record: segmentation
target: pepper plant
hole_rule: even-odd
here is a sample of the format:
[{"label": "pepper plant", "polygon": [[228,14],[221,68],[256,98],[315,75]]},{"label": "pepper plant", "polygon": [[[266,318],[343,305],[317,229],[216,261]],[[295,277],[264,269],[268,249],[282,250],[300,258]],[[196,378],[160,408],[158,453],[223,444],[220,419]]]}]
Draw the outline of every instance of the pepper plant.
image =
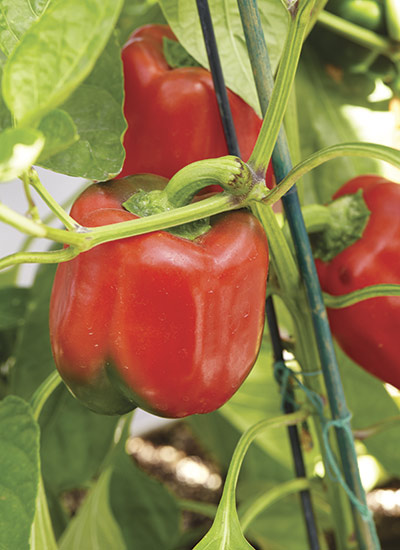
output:
[{"label": "pepper plant", "polygon": [[[400,155],[396,148],[366,138],[365,122],[386,120],[390,91],[374,72],[380,103],[352,85],[324,54],[312,29],[327,22],[379,50],[379,26],[363,34],[344,9],[333,18],[324,11],[324,0],[212,1],[210,20],[202,2],[175,0],[56,0],[52,1],[0,0],[2,68],[0,181],[23,186],[28,212],[23,214],[0,202],[0,220],[33,239],[48,239],[49,251],[35,253],[27,245],[0,260],[1,401],[0,406],[0,546],[11,550],[29,548],[180,549],[303,548],[378,549],[380,545],[357,464],[357,453],[373,456],[380,469],[374,483],[399,475],[398,393],[383,382],[399,387],[396,333],[399,317],[398,187],[382,176],[390,165],[392,179],[398,178]],[[181,500],[145,474],[125,453],[131,420],[137,407],[184,421],[227,474],[219,507]],[[89,180],[69,214],[41,182],[36,166]],[[388,0],[385,55],[397,67],[399,15]],[[208,532],[182,529],[181,510],[193,510],[214,520]],[[84,488],[87,494],[73,519],[62,505],[64,493]],[[40,264],[32,289],[18,286],[19,267],[25,263]],[[217,82],[216,67],[212,67],[216,98],[207,67],[219,57],[228,92]],[[58,222],[56,227],[40,217],[35,203],[37,194]],[[344,351],[334,349],[323,299],[328,307],[333,334]],[[234,117],[219,118],[224,94]],[[290,427],[291,449],[297,457],[295,475],[285,427]],[[324,295],[319,286],[310,246],[314,252]],[[218,49],[209,42],[209,30],[216,34]],[[265,298],[268,324],[264,326]]]}]

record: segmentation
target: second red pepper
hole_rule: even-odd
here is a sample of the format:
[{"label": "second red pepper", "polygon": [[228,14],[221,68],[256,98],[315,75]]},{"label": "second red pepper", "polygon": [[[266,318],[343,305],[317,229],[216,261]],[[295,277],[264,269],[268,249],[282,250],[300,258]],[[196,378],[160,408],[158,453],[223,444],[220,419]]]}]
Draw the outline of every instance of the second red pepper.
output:
[{"label": "second red pepper", "polygon": [[[211,75],[209,71],[201,67],[185,67],[173,69],[167,63],[163,50],[163,37],[176,41],[175,37],[167,25],[148,25],[136,30],[122,50],[122,59],[124,68],[125,94],[124,112],[128,125],[124,138],[124,146],[126,153],[125,163],[119,177],[142,173],[151,173],[170,178],[183,167],[197,160],[220,157],[228,153]],[[246,161],[249,157],[255,144],[262,122],[253,109],[234,93],[228,90],[228,96],[236,129],[241,156]],[[266,179],[268,187],[272,187],[272,169],[270,166]]]},{"label": "second red pepper", "polygon": [[[316,261],[322,289],[333,295],[342,295],[370,285],[385,283],[400,284],[400,185],[375,175],[365,175],[350,180],[333,196],[335,198],[362,190],[364,200],[371,213],[362,237],[328,262]],[[342,348],[352,359],[366,370],[380,379],[400,388],[400,360],[398,343],[400,331],[400,298],[387,296],[369,299],[345,308],[327,310],[333,334]]]}]

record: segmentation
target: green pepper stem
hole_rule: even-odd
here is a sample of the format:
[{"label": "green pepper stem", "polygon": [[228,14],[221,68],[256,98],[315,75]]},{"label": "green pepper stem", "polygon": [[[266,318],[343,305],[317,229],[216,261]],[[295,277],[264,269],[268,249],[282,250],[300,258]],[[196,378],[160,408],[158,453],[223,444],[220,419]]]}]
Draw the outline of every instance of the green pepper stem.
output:
[{"label": "green pepper stem", "polygon": [[47,399],[58,386],[61,382],[61,378],[57,370],[51,373],[37,389],[33,395],[30,402],[31,406],[33,410],[33,415],[36,421],[38,421],[40,414]]},{"label": "green pepper stem", "polygon": [[164,190],[170,204],[175,207],[180,207],[189,204],[195,195],[202,189],[210,185],[219,185],[226,191],[235,196],[245,195],[249,193],[255,183],[252,170],[239,158],[231,155],[214,159],[209,159],[195,162],[183,168],[171,178]]}]

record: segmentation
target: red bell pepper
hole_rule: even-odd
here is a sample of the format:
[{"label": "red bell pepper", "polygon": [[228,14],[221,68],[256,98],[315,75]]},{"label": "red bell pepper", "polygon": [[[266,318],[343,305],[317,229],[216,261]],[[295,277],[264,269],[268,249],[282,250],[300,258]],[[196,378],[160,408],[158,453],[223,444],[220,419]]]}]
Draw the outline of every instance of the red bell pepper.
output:
[{"label": "red bell pepper", "polygon": [[[192,241],[164,231],[159,231],[102,244],[59,266],[56,273],[50,305],[50,334],[55,361],[61,375],[74,394],[92,409],[105,414],[124,413],[138,405],[151,412],[168,417],[180,417],[196,413],[206,413],[219,407],[229,399],[245,379],[256,360],[262,336],[268,262],[268,248],[263,228],[253,215],[246,211],[237,211],[212,218],[210,231]],[[130,220],[136,217],[120,205],[140,187],[163,187],[164,179],[153,176],[139,176],[90,186],[76,201],[71,211],[72,217],[85,226],[92,227]]]},{"label": "red bell pepper", "polygon": [[[119,177],[142,173],[151,173],[170,178],[183,167],[197,160],[220,157],[228,153],[220,117],[211,74],[206,69],[199,67],[185,67],[172,69],[167,63],[163,50],[163,38],[177,40],[167,25],[149,25],[136,29],[122,50],[125,85],[125,95],[124,112],[128,125],[124,138],[126,158]],[[228,95],[242,158],[248,160],[256,141],[262,122],[253,109],[234,93],[228,90]],[[268,187],[272,187],[273,173],[270,165],[266,179]]]},{"label": "red bell pepper", "polygon": [[[370,212],[370,216],[361,238],[338,254],[329,262],[316,261],[320,281],[323,290],[333,295],[342,295],[370,285],[385,283],[400,284],[400,185],[375,175],[364,175],[348,181],[333,197],[336,198],[362,190],[363,198]],[[400,388],[400,360],[398,342],[400,331],[400,297],[375,297],[341,309],[327,309],[333,335],[347,355],[366,370],[380,379]]]}]

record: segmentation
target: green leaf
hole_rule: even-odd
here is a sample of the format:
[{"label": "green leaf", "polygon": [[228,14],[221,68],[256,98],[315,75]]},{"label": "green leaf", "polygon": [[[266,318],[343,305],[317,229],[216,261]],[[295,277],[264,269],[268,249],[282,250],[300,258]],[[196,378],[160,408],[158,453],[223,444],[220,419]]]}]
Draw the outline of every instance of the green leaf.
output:
[{"label": "green leaf", "polygon": [[2,84],[4,97],[7,105],[18,121],[25,123],[40,119],[44,114],[62,104],[91,71],[98,57],[106,44],[118,17],[122,4],[122,0],[58,0],[51,5],[42,16],[24,35],[21,41],[14,49],[5,65]]},{"label": "green leaf", "polygon": [[[91,489],[86,497],[84,502],[79,509],[78,513],[72,520],[60,541],[59,550],[70,550],[74,548],[90,548],[98,550],[128,550],[129,547],[125,544],[119,527],[111,511],[109,501],[109,490],[110,480],[113,468],[109,467],[104,470],[95,484]],[[134,499],[136,495],[132,494],[130,498]]]},{"label": "green leaf", "polygon": [[[390,133],[388,124],[390,117],[389,113],[374,110],[374,105],[366,100],[363,93],[354,90],[344,81],[334,80],[315,54],[306,45],[300,62],[296,79],[296,86],[301,142],[300,140],[302,159],[306,158],[323,147],[351,141],[382,141],[382,137]],[[342,157],[317,168],[303,178],[304,195],[307,203],[315,202],[324,203],[329,201],[336,190],[348,180],[362,173],[375,173],[383,170],[379,163],[369,158],[351,157]],[[377,136],[377,128],[382,128],[381,134]]]},{"label": "green leaf", "polygon": [[39,125],[39,129],[45,137],[45,144],[37,163],[42,164],[45,159],[58,153],[69,147],[79,139],[76,126],[70,115],[62,109],[55,109],[44,116]]},{"label": "green leaf", "polygon": [[[75,400],[63,384],[58,388],[47,402],[40,417],[41,435],[42,470],[45,483],[58,495],[60,491],[83,486],[97,473],[112,440],[115,425],[118,419],[114,417],[107,417],[95,414]],[[56,266],[44,266],[39,271],[32,289],[31,298],[28,304],[26,320],[18,339],[18,346],[15,352],[15,364],[10,372],[11,384],[11,391],[28,399],[55,367],[51,351],[48,326],[48,313],[51,288]]]},{"label": "green leaf", "polygon": [[36,511],[31,533],[31,549],[42,548],[48,550],[57,550],[57,545],[49,513],[45,491],[43,485],[43,481],[40,477],[38,495],[36,505]]},{"label": "green leaf", "polygon": [[199,64],[183,47],[179,42],[170,39],[166,37],[163,37],[163,52],[166,60],[168,64],[171,68],[192,67],[200,66]]},{"label": "green leaf", "polygon": [[157,0],[125,0],[125,2],[122,9],[116,26],[118,33],[120,45],[126,42],[133,30],[147,24],[165,24],[166,22]]},{"label": "green leaf", "polygon": [[28,550],[31,527],[35,513],[35,504],[38,490],[39,476],[39,428],[33,417],[29,404],[16,396],[9,396],[0,403],[0,546],[3,550],[9,549]]},{"label": "green leaf", "polygon": [[[238,8],[235,0],[215,0],[210,3],[210,8],[226,84],[229,88],[241,97],[259,113],[260,109],[248,55]],[[187,51],[203,66],[208,67],[208,61],[196,6],[195,0],[160,0],[160,4],[166,18],[174,33]],[[277,68],[287,31],[288,19],[288,14],[282,2],[274,0],[260,0],[258,3],[261,20],[269,50],[269,54],[273,72]]]},{"label": "green leaf", "polygon": [[242,533],[237,515],[236,510],[231,507],[225,507],[220,505],[212,527],[203,539],[195,546],[194,550],[254,550],[254,547],[247,542]]},{"label": "green leaf", "polygon": [[[278,386],[273,374],[273,361],[269,340],[265,336],[257,361],[250,374],[238,392],[220,409],[220,413],[242,433],[262,419],[273,418],[281,411],[281,398]],[[272,430],[258,437],[255,444],[262,448],[274,461],[285,467],[286,471],[292,471],[292,460],[288,437],[286,430]],[[316,450],[307,453],[306,459],[312,464],[316,455]],[[287,479],[282,470],[282,480]]]},{"label": "green leaf", "polygon": [[25,33],[30,27],[40,16],[49,5],[52,0],[0,0],[0,49],[8,56],[21,39]]},{"label": "green leaf", "polygon": [[[399,407],[387,391],[381,381],[371,375],[354,363],[337,347],[336,351],[340,368],[343,384],[348,406],[352,413],[352,428],[361,430],[381,421],[399,414]],[[369,437],[363,441],[371,455],[375,456],[391,476],[400,477],[400,466],[398,452],[400,445],[400,424],[394,424],[386,430]],[[373,398],[373,406],[370,405]]]},{"label": "green leaf", "polygon": [[44,145],[44,138],[39,131],[31,129],[23,129],[11,128],[3,131],[0,135],[0,181],[8,181],[12,180],[20,175],[32,165],[38,157]]},{"label": "green leaf", "polygon": [[29,289],[20,287],[14,287],[4,287],[0,288],[0,330],[15,328],[23,324],[27,301],[30,293]]},{"label": "green leaf", "polygon": [[106,180],[118,173],[121,169],[125,155],[121,137],[126,128],[126,124],[123,114],[123,75],[120,49],[115,35],[112,35],[91,73],[64,104],[62,108],[71,118],[76,127],[80,139],[74,143],[67,149],[41,162],[42,166],[64,174],[98,180]]},{"label": "green leaf", "polygon": [[[301,509],[300,501],[298,495],[291,495],[277,502],[270,506],[263,512],[257,516],[249,526],[248,533],[252,540],[256,541],[262,550],[304,550],[308,547],[304,521]],[[252,485],[253,494],[249,494],[249,499],[256,494],[268,492],[273,486],[270,484]],[[319,514],[321,511],[321,503],[314,503],[314,510]],[[290,518],[290,529],[288,529],[288,518]]]},{"label": "green leaf", "polygon": [[110,506],[119,524],[126,546],[130,550],[151,550],[158,548],[165,550],[173,549],[179,537],[179,528],[180,512],[176,501],[163,485],[152,479],[140,470],[125,452],[120,452],[113,458],[113,471],[110,486]]}]

